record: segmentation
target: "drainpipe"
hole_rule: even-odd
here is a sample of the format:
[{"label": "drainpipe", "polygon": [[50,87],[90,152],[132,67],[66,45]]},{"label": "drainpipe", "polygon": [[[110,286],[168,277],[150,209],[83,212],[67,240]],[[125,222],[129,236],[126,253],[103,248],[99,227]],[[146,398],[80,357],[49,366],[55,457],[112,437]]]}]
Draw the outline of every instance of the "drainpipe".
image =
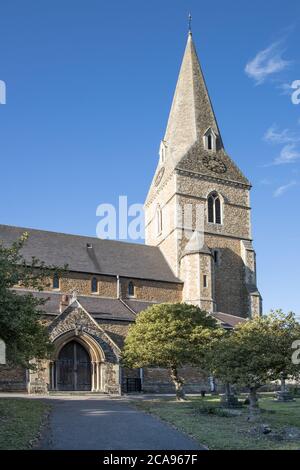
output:
[{"label": "drainpipe", "polygon": [[117,297],[119,300],[121,296],[120,293],[120,276],[118,275],[116,276],[117,280]]},{"label": "drainpipe", "polygon": [[143,387],[144,377],[144,372],[143,368],[140,368],[139,371],[139,377],[141,381],[141,387]]}]

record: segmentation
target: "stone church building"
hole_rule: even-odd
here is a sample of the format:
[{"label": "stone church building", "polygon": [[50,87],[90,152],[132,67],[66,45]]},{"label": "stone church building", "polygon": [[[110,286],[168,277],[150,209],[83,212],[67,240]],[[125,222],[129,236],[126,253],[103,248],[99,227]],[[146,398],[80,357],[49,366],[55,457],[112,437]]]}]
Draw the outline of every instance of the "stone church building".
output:
[{"label": "stone church building", "polygon": [[[0,225],[0,240],[8,246],[26,231],[30,234],[22,253],[30,261],[33,255],[47,264],[59,266],[68,265],[68,272],[60,277],[54,276],[50,280],[51,288],[35,295],[48,299],[43,308],[42,320],[48,324],[54,351],[51,361],[43,361],[35,372],[0,365],[0,390],[26,390],[30,393],[41,393],[51,391],[86,391],[112,393],[134,390],[140,387],[147,392],[169,392],[172,388],[167,371],[157,368],[149,368],[141,370],[125,370],[120,365],[120,353],[129,327],[140,312],[155,303],[168,302],[186,302],[198,305],[212,315],[226,328],[231,328],[248,317],[261,314],[262,306],[261,297],[256,285],[256,267],[251,231],[250,183],[224,149],[222,139],[190,32],[164,137],[161,142],[157,168],[145,204],[145,221],[146,241],[145,245]],[[182,372],[188,391],[198,392],[209,384],[199,371],[187,366]],[[26,293],[25,289],[15,288],[22,294]]]}]

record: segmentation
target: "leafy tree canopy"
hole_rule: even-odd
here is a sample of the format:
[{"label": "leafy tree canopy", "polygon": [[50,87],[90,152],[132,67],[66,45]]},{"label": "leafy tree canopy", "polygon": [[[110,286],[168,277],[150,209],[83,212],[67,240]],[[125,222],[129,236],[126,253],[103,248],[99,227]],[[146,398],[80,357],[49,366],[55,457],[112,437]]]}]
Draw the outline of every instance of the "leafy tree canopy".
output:
[{"label": "leafy tree canopy", "polygon": [[298,379],[300,375],[300,366],[293,363],[291,359],[293,351],[292,349],[292,345],[294,341],[300,340],[300,325],[296,318],[295,314],[292,311],[286,314],[280,309],[273,311],[266,317],[274,335],[272,349],[274,351],[272,361],[272,367],[278,378],[284,379]]},{"label": "leafy tree canopy", "polygon": [[278,379],[284,371],[286,377],[295,377],[300,374],[299,367],[295,367],[292,363],[292,344],[295,339],[299,339],[299,326],[293,313],[285,314],[279,310],[267,316],[261,317],[256,317],[241,324],[232,332],[227,333],[220,342],[218,342],[210,352],[211,358],[211,366],[214,373],[224,381],[238,384],[244,386],[251,386],[258,387],[269,381]]},{"label": "leafy tree canopy", "polygon": [[299,337],[299,325],[296,321],[294,314],[290,313],[286,315],[281,311],[276,311],[267,316],[254,318],[242,323],[233,331],[226,334],[209,350],[207,359],[213,374],[223,382],[247,387],[250,392],[250,406],[253,410],[257,405],[257,399],[256,392],[259,387],[271,381],[280,379],[283,373],[286,378],[299,376],[299,366],[292,365],[292,342]]},{"label": "leafy tree canopy", "polygon": [[46,358],[51,350],[51,345],[49,341],[47,329],[40,320],[41,308],[45,301],[23,291],[13,290],[15,286],[39,291],[43,290],[47,286],[47,282],[54,272],[59,273],[63,271],[55,267],[46,267],[44,263],[33,257],[30,263],[22,256],[21,251],[28,238],[28,234],[26,233],[19,239],[9,247],[0,244],[0,336],[5,341],[7,350],[7,359],[10,364],[32,368],[31,360],[35,358],[38,359]]},{"label": "leafy tree canopy", "polygon": [[178,375],[177,369],[185,364],[203,365],[205,350],[211,342],[216,340],[222,334],[222,330],[218,328],[215,319],[197,306],[180,303],[165,303],[152,306],[138,315],[135,324],[131,326],[125,341],[125,347],[123,353],[123,363],[130,367],[158,366],[170,369],[172,378],[175,384],[178,398],[182,393],[181,388],[183,381]]}]

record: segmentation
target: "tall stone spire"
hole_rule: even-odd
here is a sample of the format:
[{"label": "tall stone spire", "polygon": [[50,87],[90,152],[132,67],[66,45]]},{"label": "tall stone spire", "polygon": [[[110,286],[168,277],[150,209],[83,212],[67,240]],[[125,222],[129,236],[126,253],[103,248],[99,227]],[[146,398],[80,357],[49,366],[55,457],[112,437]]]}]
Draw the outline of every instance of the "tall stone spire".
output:
[{"label": "tall stone spire", "polygon": [[160,145],[160,158],[145,203],[145,235],[146,243],[160,248],[175,275],[183,281],[182,301],[196,305],[209,312],[215,311],[244,317],[261,314],[261,298],[256,286],[256,274],[255,254],[252,245],[249,190],[251,185],[236,164],[225,151],[216,119],[193,42],[190,29],[165,135]]},{"label": "tall stone spire", "polygon": [[197,141],[201,139],[208,128],[212,128],[215,133],[219,136],[219,141],[221,144],[220,134],[201,68],[194,45],[191,31],[189,31],[184,55],[175,92],[164,139],[165,143],[168,148],[168,155],[172,157],[174,163],[178,163],[181,157],[185,155],[191,146]]}]

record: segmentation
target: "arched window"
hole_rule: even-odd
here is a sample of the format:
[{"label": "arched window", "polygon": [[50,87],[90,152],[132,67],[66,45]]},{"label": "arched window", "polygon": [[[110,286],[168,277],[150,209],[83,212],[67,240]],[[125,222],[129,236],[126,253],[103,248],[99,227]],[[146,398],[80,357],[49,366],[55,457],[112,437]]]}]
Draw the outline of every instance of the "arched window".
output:
[{"label": "arched window", "polygon": [[135,295],[135,289],[134,285],[132,281],[131,280],[128,284],[128,288],[127,293],[128,297],[134,297]]},{"label": "arched window", "polygon": [[52,288],[55,289],[59,289],[60,287],[60,282],[58,274],[55,273],[52,280]]},{"label": "arched window", "polygon": [[221,224],[221,204],[220,199],[221,198],[217,197],[215,199],[215,223],[217,224]]},{"label": "arched window", "polygon": [[157,206],[156,213],[156,227],[157,235],[160,235],[162,231],[162,211],[160,207],[161,206]]},{"label": "arched window", "polygon": [[91,292],[93,293],[97,293],[98,291],[98,282],[96,277],[93,277],[91,281]]},{"label": "arched window", "polygon": [[208,198],[208,222],[216,224],[222,224],[222,214],[221,201],[219,195],[216,193],[212,193]]},{"label": "arched window", "polygon": [[204,147],[206,150],[215,151],[217,148],[217,135],[212,128],[210,128],[204,133],[203,138]]},{"label": "arched window", "polygon": [[214,223],[214,200],[213,196],[210,196],[208,199],[208,222]]}]

